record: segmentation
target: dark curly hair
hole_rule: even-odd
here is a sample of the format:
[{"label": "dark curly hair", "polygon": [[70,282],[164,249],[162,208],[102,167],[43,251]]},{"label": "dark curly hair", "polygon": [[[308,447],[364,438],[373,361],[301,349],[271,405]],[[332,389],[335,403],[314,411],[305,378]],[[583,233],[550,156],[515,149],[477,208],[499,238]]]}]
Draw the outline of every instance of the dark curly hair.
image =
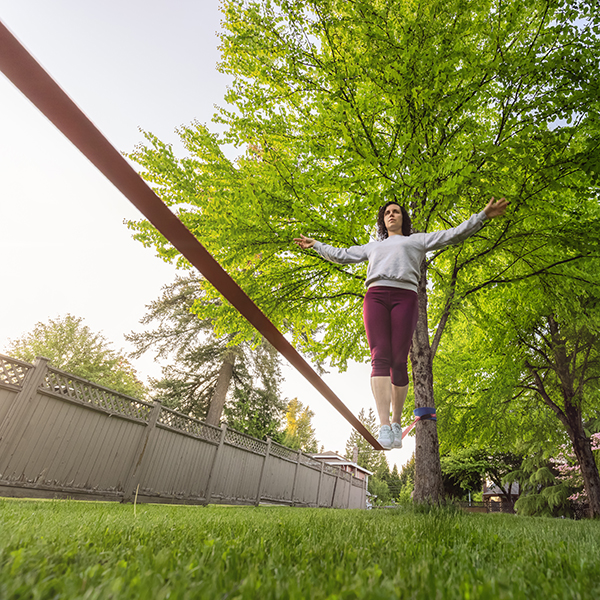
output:
[{"label": "dark curly hair", "polygon": [[407,210],[396,201],[389,201],[379,208],[377,220],[377,225],[378,239],[383,240],[389,238],[387,229],[384,223],[384,214],[388,206],[395,205],[400,208],[402,216],[402,235],[407,237],[411,235],[412,228],[411,224],[411,220]]}]

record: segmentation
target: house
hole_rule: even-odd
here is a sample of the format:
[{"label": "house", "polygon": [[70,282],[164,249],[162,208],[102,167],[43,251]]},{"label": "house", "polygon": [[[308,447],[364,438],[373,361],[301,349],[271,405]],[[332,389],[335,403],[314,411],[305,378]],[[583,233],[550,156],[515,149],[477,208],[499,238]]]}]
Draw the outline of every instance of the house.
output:
[{"label": "house", "polygon": [[[507,486],[503,486],[502,490],[494,484],[484,480],[482,497],[488,512],[503,512],[514,513],[514,503],[518,498],[520,493],[519,484],[515,482]],[[507,495],[511,499],[507,500]]]},{"label": "house", "polygon": [[332,466],[339,466],[342,470],[350,473],[358,479],[365,480],[368,486],[368,477],[373,474],[372,472],[352,461],[332,451],[309,455],[314,459],[322,461]]}]

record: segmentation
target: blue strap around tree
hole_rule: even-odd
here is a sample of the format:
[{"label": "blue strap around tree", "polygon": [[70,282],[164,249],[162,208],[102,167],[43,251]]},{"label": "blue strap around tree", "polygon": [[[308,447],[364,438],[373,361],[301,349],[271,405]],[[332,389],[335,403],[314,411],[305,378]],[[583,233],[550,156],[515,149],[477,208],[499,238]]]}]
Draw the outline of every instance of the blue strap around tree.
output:
[{"label": "blue strap around tree", "polygon": [[430,420],[437,421],[436,414],[436,409],[432,407],[420,407],[422,408],[417,408],[413,411],[418,420]]}]

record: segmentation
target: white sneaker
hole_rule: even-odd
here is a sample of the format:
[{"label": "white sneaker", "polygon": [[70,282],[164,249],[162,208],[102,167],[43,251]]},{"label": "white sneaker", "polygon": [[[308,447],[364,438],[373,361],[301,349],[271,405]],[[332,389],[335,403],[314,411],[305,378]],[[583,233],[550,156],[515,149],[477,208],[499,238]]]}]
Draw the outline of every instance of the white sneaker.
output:
[{"label": "white sneaker", "polygon": [[402,435],[403,433],[401,425],[397,423],[392,423],[391,427],[394,439],[393,441],[392,448],[399,449],[397,448],[402,448]]},{"label": "white sneaker", "polygon": [[394,438],[391,427],[388,425],[383,425],[380,429],[379,434],[378,441],[382,447],[386,450],[390,450],[393,446]]}]

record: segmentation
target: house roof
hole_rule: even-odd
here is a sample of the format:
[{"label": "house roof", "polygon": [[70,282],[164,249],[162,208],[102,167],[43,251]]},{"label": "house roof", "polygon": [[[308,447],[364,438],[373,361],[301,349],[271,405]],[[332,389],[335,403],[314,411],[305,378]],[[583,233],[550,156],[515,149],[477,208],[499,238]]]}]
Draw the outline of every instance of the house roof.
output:
[{"label": "house roof", "polygon": [[[509,490],[508,486],[503,486],[504,488],[502,491],[499,487],[492,483],[488,484],[486,481],[484,488],[483,497],[498,496],[508,492]],[[516,481],[510,485],[510,495],[519,495],[520,491],[519,485]]]},{"label": "house roof", "polygon": [[373,472],[342,456],[333,451],[329,451],[321,453],[309,455],[314,459],[323,461],[327,464],[341,466],[347,465],[356,468],[356,469],[369,475],[373,475]]}]

